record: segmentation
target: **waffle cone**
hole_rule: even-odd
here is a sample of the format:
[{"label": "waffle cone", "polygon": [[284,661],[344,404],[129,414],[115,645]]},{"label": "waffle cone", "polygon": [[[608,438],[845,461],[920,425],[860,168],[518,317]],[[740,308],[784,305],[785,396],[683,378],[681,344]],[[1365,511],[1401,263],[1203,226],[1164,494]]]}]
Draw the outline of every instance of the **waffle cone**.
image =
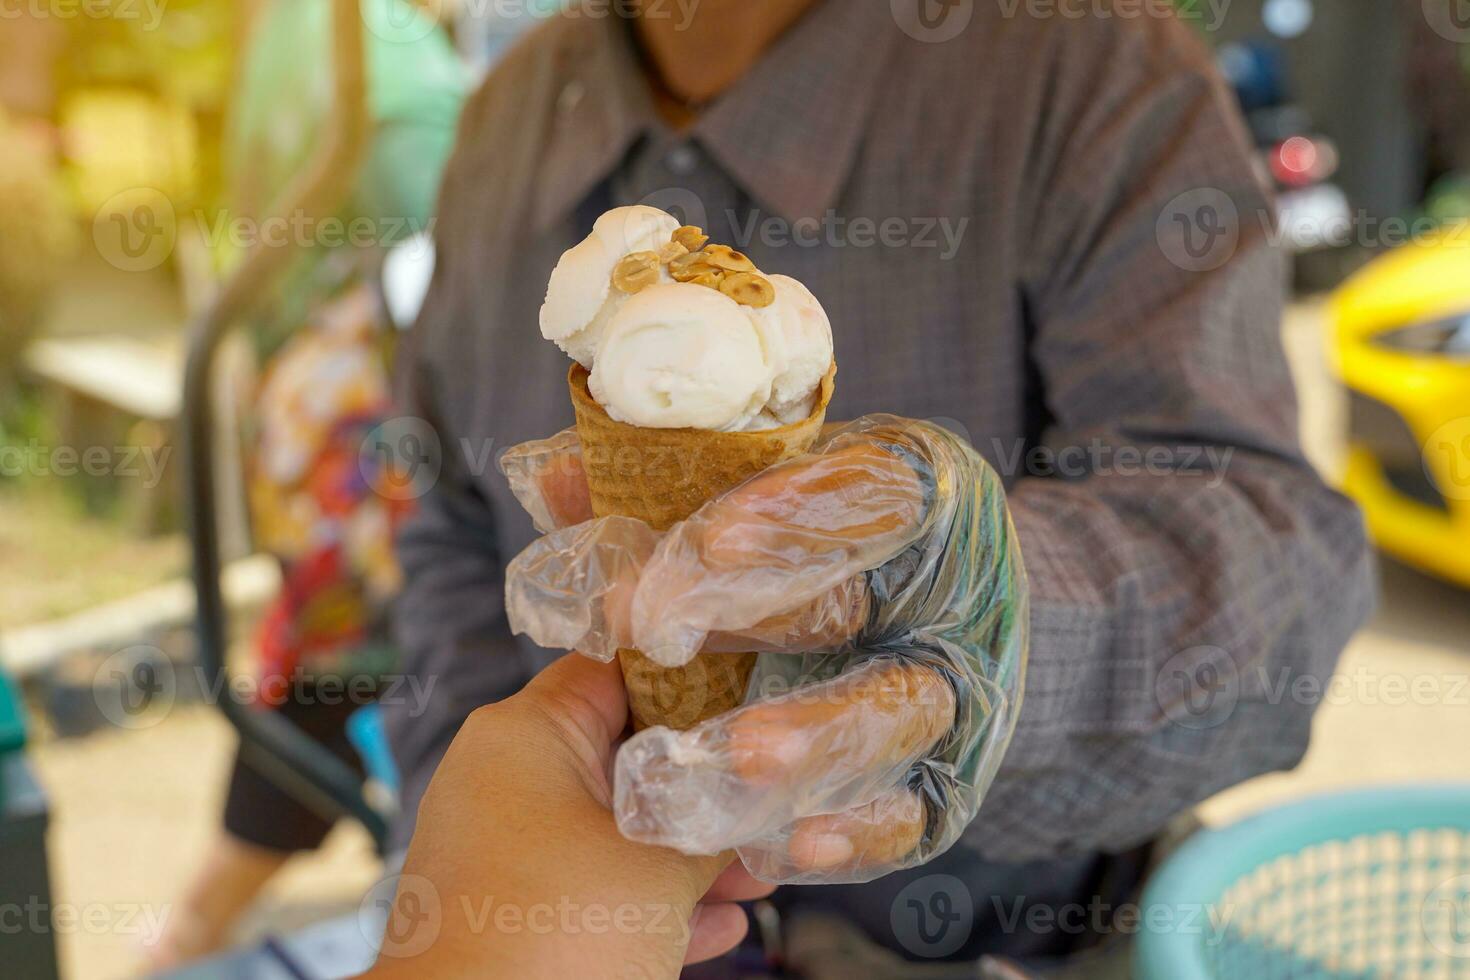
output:
[{"label": "waffle cone", "polygon": [[[574,364],[568,378],[593,513],[597,516],[632,516],[662,531],[691,514],[710,499],[738,485],[765,468],[807,452],[819,435],[834,388],[835,363],[823,379],[817,403],[808,419],[781,428],[755,432],[721,432],[688,428],[668,429],[638,427],[611,419],[589,392],[587,369]],[[682,667],[665,668],[633,649],[618,651],[636,729],[661,724],[681,731],[741,704],[756,654],[701,654]]]}]

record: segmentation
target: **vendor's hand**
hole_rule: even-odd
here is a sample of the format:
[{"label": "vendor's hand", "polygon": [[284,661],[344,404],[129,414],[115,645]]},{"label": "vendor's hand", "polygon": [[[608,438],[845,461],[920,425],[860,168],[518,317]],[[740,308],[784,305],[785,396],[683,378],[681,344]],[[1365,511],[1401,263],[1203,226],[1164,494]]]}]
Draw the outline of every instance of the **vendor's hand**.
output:
[{"label": "vendor's hand", "polygon": [[1028,621],[1024,573],[998,477],[966,443],[936,425],[887,417],[871,417],[826,430],[812,453],[763,472],[661,535],[629,518],[592,519],[574,432],[515,448],[501,459],[512,486],[546,536],[515,558],[506,574],[511,625],[541,643],[608,660],[620,648],[638,648],[664,664],[722,652],[762,650],[744,706],[681,733],[654,727],[631,738],[618,755],[615,785],[617,824],[628,837],[700,854],[735,847],[752,874],[772,882],[860,881],[923,862],[950,846],[974,816],[1012,732],[1024,670]]},{"label": "vendor's hand", "polygon": [[[746,915],[735,902],[768,894],[772,887],[752,880],[729,856],[694,857],[628,840],[614,827],[608,773],[614,745],[626,724],[626,700],[618,667],[568,655],[550,666],[516,696],[473,713],[455,737],[422,802],[387,935],[398,939],[385,947],[371,978],[420,977],[676,977],[682,963],[711,958],[735,946],[746,932]],[[431,888],[439,913],[431,924],[421,921],[425,895],[406,901],[403,891]],[[433,928],[431,942],[420,944],[418,929]],[[505,907],[513,908],[514,918],[499,917]]]}]

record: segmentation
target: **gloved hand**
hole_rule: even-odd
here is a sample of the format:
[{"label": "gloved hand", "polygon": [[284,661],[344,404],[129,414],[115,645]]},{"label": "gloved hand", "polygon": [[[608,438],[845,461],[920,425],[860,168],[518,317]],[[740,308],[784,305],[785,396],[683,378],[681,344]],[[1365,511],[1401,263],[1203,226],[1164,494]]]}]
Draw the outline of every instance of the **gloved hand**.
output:
[{"label": "gloved hand", "polygon": [[513,490],[546,535],[521,553],[507,569],[506,597],[511,626],[544,646],[576,650],[604,661],[626,646],[672,666],[709,652],[761,651],[743,706],[682,733],[656,726],[634,735],[621,748],[615,764],[615,811],[620,831],[633,839],[701,855],[734,847],[752,875],[770,882],[859,882],[924,862],[949,848],[975,815],[1013,732],[1024,676],[1029,621],[1024,570],[999,478],[966,442],[936,424],[872,415],[825,431],[811,453],[763,472],[662,534],[631,518],[592,519],[575,431],[514,448],[500,459]]}]

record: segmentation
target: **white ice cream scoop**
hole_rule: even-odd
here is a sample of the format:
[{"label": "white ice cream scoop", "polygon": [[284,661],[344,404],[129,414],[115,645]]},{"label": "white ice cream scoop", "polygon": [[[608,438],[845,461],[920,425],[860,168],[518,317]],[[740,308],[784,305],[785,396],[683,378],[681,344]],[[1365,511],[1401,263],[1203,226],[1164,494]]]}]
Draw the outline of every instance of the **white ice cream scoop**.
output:
[{"label": "white ice cream scoop", "polygon": [[611,418],[634,425],[657,428],[689,427],[714,430],[739,430],[757,416],[771,395],[772,373],[763,341],[749,310],[717,291],[689,282],[653,285],[630,297],[605,326],[589,382],[590,391]]},{"label": "white ice cream scoop", "polygon": [[626,256],[636,252],[664,253],[680,224],[671,214],[647,206],[618,207],[599,217],[588,237],[564,253],[551,275],[539,318],[541,333],[591,372],[589,388],[612,418],[636,425],[665,428],[691,427],[716,430],[769,429],[806,420],[813,409],[821,381],[834,359],[831,324],[820,303],[802,283],[786,275],[767,276],[774,297],[764,308],[741,304],[711,285],[675,282],[668,262],[659,261],[656,282],[632,294],[612,285],[613,271]]},{"label": "white ice cream scoop", "polygon": [[640,251],[657,251],[680,225],[671,214],[645,205],[614,208],[599,217],[587,238],[564,253],[551,275],[539,318],[541,333],[581,363],[591,368],[600,340],[600,334],[628,297],[611,287],[611,275],[618,262],[628,254]]},{"label": "white ice cream scoop", "polygon": [[761,334],[774,375],[770,399],[766,406],[767,412],[784,424],[799,422],[808,417],[813,407],[820,380],[827,372],[833,360],[833,340],[830,322],[820,302],[800,281],[786,275],[769,275],[769,279],[775,291],[775,300],[766,307],[751,310]]}]

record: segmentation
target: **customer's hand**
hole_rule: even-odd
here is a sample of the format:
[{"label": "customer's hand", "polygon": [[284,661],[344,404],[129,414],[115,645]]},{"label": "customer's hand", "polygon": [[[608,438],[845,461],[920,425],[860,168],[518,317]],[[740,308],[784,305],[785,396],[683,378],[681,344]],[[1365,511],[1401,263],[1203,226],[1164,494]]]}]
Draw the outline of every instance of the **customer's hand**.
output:
[{"label": "customer's hand", "polygon": [[[767,895],[772,887],[754,881],[728,857],[689,857],[669,849],[632,842],[618,833],[613,821],[608,773],[614,744],[626,724],[626,700],[618,667],[568,655],[550,666],[516,696],[473,713],[456,737],[423,798],[379,963],[369,977],[379,980],[401,977],[676,977],[682,963],[704,960],[734,947],[746,932],[745,912],[734,902]],[[429,922],[423,915],[427,906],[438,910]]]},{"label": "customer's hand", "polygon": [[735,847],[752,874],[771,882],[861,881],[926,861],[951,845],[974,816],[1013,731],[1025,666],[1028,617],[1024,572],[998,477],[964,440],[933,424],[876,416],[828,429],[810,454],[763,472],[662,535],[629,518],[591,519],[575,432],[512,449],[501,460],[511,485],[546,536],[518,556],[507,570],[507,602],[513,627],[543,644],[610,659],[619,648],[637,648],[663,664],[681,664],[700,652],[762,651],[743,707],[680,733],[654,727],[631,738],[618,755],[615,780],[617,824],[628,837],[701,855]]}]

